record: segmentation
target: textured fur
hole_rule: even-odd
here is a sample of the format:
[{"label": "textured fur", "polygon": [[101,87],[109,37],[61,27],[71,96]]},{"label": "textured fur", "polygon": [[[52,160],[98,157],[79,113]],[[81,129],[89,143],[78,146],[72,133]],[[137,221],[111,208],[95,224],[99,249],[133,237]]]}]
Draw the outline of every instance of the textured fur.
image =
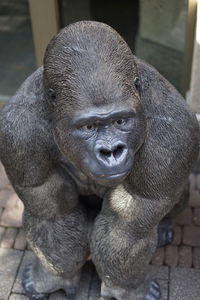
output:
[{"label": "textured fur", "polygon": [[[0,158],[15,190],[25,205],[24,227],[28,240],[45,268],[47,275],[45,281],[54,283],[50,289],[48,283],[40,288],[37,279],[41,276],[35,276],[35,285],[39,292],[47,293],[62,287],[66,279],[68,285],[76,286],[80,271],[90,253],[99,275],[103,282],[102,293],[106,297],[114,296],[118,300],[141,299],[142,293],[146,293],[145,276],[149,263],[157,246],[157,225],[166,214],[179,202],[187,182],[188,176],[197,157],[199,148],[199,129],[197,120],[182,97],[169,82],[165,79],[151,66],[134,56],[122,38],[107,25],[95,22],[78,22],[65,28],[52,40],[47,49],[44,61],[44,69],[40,68],[25,81],[15,95],[3,109],[0,116]],[[121,184],[110,187],[96,184],[87,175],[81,165],[85,153],[79,142],[73,143],[68,132],[55,128],[58,120],[66,119],[73,114],[88,107],[119,106],[125,103],[139,110],[140,129],[142,133],[136,141],[138,146],[135,152],[135,162],[131,172]],[[78,196],[95,194],[103,199],[102,207],[96,217],[89,213]],[[58,90],[56,108],[47,99],[46,92],[49,87]],[[141,81],[140,98],[135,90],[134,79],[137,75]],[[54,276],[60,276],[60,285],[54,280]],[[132,132],[133,140],[138,132]]]}]

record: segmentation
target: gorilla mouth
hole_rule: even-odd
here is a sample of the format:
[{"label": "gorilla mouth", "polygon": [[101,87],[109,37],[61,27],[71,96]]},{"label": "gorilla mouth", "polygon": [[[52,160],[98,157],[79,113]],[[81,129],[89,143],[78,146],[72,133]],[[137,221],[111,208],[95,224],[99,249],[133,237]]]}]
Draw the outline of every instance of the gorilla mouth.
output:
[{"label": "gorilla mouth", "polygon": [[122,176],[128,173],[127,172],[126,170],[125,172],[110,174],[105,174],[99,175],[99,177],[104,178],[109,178],[107,177],[111,178],[114,178]]},{"label": "gorilla mouth", "polygon": [[120,172],[121,173],[105,174],[97,175],[95,176],[97,181],[104,181],[106,182],[118,180],[123,180],[125,176],[126,177],[128,175],[129,171],[128,169],[128,171]]}]

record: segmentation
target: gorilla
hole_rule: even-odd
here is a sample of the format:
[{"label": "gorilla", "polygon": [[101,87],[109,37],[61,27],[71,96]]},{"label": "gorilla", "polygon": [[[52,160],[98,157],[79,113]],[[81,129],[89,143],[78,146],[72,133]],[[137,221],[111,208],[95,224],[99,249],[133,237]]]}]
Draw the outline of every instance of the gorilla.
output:
[{"label": "gorilla", "polygon": [[[183,200],[189,174],[197,157],[199,148],[199,129],[198,122],[186,103],[176,89],[151,66],[134,56],[126,43],[118,33],[107,25],[92,21],[82,21],[70,25],[60,31],[48,45],[44,59],[44,66],[35,71],[22,85],[16,94],[2,110],[0,118],[0,158],[16,192],[24,204],[23,226],[29,243],[38,258],[37,262],[26,267],[23,277],[23,286],[30,299],[44,299],[53,291],[63,289],[69,299],[74,297],[79,281],[82,267],[90,256],[102,281],[101,295],[104,299],[131,300],[159,300],[161,296],[159,284],[148,277],[148,266],[157,246],[165,244],[170,240],[171,230],[169,224],[166,220],[175,206]],[[164,219],[164,224],[159,231],[159,223]]]}]

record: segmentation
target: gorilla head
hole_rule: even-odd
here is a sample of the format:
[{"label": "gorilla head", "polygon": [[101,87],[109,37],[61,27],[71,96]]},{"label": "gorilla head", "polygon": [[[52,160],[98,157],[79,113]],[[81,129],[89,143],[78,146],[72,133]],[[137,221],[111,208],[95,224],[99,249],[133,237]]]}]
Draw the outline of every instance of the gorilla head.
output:
[{"label": "gorilla head", "polygon": [[87,176],[98,183],[103,184],[113,184],[121,182],[128,174],[133,167],[134,156],[144,140],[146,124],[138,90],[139,80],[133,54],[124,40],[109,26],[96,22],[83,21],[73,24],[62,30],[51,42],[46,51],[44,62],[44,81],[45,93],[53,113],[53,130],[55,140],[62,154]]}]

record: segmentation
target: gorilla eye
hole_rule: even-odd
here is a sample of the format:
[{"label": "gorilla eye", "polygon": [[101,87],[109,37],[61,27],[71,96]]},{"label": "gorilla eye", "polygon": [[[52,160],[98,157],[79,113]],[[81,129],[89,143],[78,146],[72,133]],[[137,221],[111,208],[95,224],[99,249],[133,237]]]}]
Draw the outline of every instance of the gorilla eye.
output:
[{"label": "gorilla eye", "polygon": [[125,121],[121,119],[120,119],[116,121],[118,125],[119,124],[120,125],[121,124]]},{"label": "gorilla eye", "polygon": [[56,94],[54,90],[55,89],[50,88],[50,90],[49,88],[47,92],[48,96],[48,97],[51,102],[51,104],[55,105],[56,98]]},{"label": "gorilla eye", "polygon": [[128,131],[132,129],[133,127],[134,122],[134,118],[127,118],[123,119],[117,119],[112,122],[112,123],[115,127],[117,129],[123,131]]},{"label": "gorilla eye", "polygon": [[97,126],[96,126],[95,122],[94,124],[90,124],[82,126],[81,129],[85,131],[90,131],[95,130]]},{"label": "gorilla eye", "polygon": [[125,125],[126,124],[126,120],[124,119],[119,119],[112,122],[114,125]]}]

